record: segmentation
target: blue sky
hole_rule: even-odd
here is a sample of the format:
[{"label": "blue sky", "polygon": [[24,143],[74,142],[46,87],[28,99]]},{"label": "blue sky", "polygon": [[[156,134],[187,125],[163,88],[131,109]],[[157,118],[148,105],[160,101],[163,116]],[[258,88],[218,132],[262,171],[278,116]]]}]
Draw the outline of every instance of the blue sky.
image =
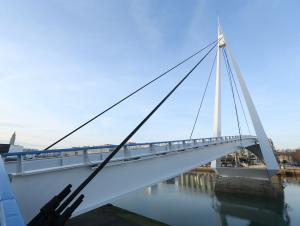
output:
[{"label": "blue sky", "polygon": [[[133,0],[87,1],[60,0],[46,1],[1,1],[0,17],[0,142],[7,142],[15,130],[17,134],[17,143],[28,147],[43,148],[55,140],[147,81],[210,42],[216,39],[217,16],[219,16],[225,34],[235,54],[267,133],[274,141],[276,146],[282,148],[294,148],[300,146],[299,136],[300,120],[299,90],[300,42],[299,13],[300,3],[296,1],[258,0],[240,1],[236,0],[226,1],[190,0],[184,1]],[[195,63],[194,59],[125,103],[108,113],[57,146],[64,147],[83,145],[94,145],[120,142],[134,127]],[[132,140],[136,142],[181,139],[188,138],[213,58],[212,54],[140,131]],[[223,63],[222,68],[222,133],[226,135],[237,134],[233,104]],[[198,124],[195,131],[195,137],[212,137],[213,93],[214,79],[210,84]],[[241,122],[246,133],[245,123]]]}]

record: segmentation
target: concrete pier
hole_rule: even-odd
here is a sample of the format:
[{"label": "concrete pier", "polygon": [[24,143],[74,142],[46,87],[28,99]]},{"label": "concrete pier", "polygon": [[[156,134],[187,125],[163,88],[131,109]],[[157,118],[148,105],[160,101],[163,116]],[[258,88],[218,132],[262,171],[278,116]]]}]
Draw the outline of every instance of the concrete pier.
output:
[{"label": "concrete pier", "polygon": [[220,193],[224,193],[241,194],[249,196],[277,197],[282,196],[283,192],[283,186],[280,180],[276,175],[269,180],[264,180],[252,178],[242,177],[217,177],[215,187],[215,192],[216,194]]}]

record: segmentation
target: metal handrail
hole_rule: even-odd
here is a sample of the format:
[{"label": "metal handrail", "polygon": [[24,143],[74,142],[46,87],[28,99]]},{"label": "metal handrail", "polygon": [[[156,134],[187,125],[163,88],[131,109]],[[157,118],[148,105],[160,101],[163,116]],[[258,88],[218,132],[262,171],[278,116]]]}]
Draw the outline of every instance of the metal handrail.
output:
[{"label": "metal handrail", "polygon": [[[107,149],[111,149],[117,147],[117,145],[103,145],[99,146],[95,146],[79,147],[71,148],[55,149],[43,151],[38,151],[40,150],[34,151],[28,151],[9,153],[1,153],[2,158],[3,157],[19,156],[34,155],[40,155],[52,153],[60,153],[82,151],[90,150]],[[198,140],[200,141],[208,139],[211,140],[216,140],[222,138],[224,139],[229,138],[233,139],[234,138],[241,137],[239,136],[224,136],[222,137],[215,137],[203,138],[182,140],[164,141],[155,142],[139,143],[135,143],[127,144],[124,146],[128,147],[143,146],[145,145],[166,144],[178,142],[182,142]],[[255,138],[255,136],[247,135],[243,135],[242,138]]]}]

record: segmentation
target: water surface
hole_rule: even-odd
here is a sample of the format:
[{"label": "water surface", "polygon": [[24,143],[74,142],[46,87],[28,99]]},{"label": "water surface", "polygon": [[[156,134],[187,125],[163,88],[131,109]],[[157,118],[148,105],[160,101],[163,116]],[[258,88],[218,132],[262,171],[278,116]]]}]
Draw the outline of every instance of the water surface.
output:
[{"label": "water surface", "polygon": [[[264,191],[270,193],[269,190],[262,187],[261,194],[256,195],[252,195],[223,192],[222,186],[232,186],[226,181],[220,183],[220,179],[214,174],[197,172],[192,171],[172,179],[127,195],[121,199],[113,203],[115,205],[145,216],[152,218],[171,225],[200,226],[214,225],[219,226],[270,226],[300,226],[300,178],[293,177],[283,178],[275,178],[276,183],[275,188],[272,187],[274,194],[270,195],[264,195]],[[253,183],[254,186],[258,186]]]}]

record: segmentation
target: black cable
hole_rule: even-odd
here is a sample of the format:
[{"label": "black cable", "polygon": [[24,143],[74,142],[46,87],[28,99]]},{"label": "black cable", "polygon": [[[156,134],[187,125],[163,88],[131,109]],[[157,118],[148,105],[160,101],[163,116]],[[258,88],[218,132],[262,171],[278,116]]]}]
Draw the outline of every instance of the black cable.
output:
[{"label": "black cable", "polygon": [[189,139],[191,139],[193,135],[194,130],[197,122],[200,111],[204,100],[204,96],[205,97],[208,86],[212,73],[215,63],[217,54],[215,54],[215,55],[212,66],[211,67],[208,79],[207,80],[205,88],[202,96],[198,110],[196,116],[191,132]]},{"label": "black cable", "polygon": [[142,86],[131,93],[106,109],[100,113],[84,123],[79,126],[70,132],[53,143],[45,148],[44,150],[48,150],[49,149],[60,142],[74,133],[86,125],[93,121],[97,118],[113,108],[119,104],[135,94],[149,85],[162,77],[173,70],[187,61],[197,55],[204,50],[210,46],[216,43],[218,40],[215,41],[207,45],[203,48],[187,58],[182,61],[176,65],[166,71],[160,75],[156,77],[152,80]]},{"label": "black cable", "polygon": [[159,108],[174,92],[189,76],[198,66],[215,47],[218,44],[216,43],[197,63],[180,81],[156,106],[136,127],[121,143],[117,146],[99,166],[83,181],[71,194],[61,205],[56,211],[57,214],[60,214],[72,201],[93,179],[105,166],[113,157],[131,138],[147,121]]},{"label": "black cable", "polygon": [[[241,99],[237,86],[234,76],[232,72],[232,70],[230,64],[229,65],[229,69],[234,83],[235,87],[238,97],[242,110],[243,114],[247,127],[249,134],[249,135],[251,134],[250,129],[247,118],[245,112],[242,101],[241,100]],[[225,47],[224,52],[227,59],[228,59],[227,52],[227,51]]]},{"label": "black cable", "polygon": [[228,76],[230,83],[231,90],[234,103],[236,118],[237,121],[239,134],[241,146],[242,146],[241,139],[242,139],[241,134],[240,120],[239,119],[237,108],[235,97],[233,86],[232,77],[231,79],[229,68],[229,63],[228,59],[225,54],[224,51],[224,49],[222,49],[222,51],[225,63]]}]

